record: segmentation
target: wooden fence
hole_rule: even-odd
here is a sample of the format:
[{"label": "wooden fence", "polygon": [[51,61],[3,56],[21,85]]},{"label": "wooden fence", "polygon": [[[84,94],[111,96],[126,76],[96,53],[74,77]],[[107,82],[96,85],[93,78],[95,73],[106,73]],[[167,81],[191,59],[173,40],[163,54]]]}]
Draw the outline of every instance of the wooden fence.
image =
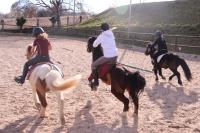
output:
[{"label": "wooden fence", "polygon": [[[200,36],[195,36],[177,35],[166,35],[168,34],[164,35],[164,36],[168,46],[169,50],[177,52],[191,53],[194,54],[200,54]],[[128,37],[128,33],[124,31],[113,31],[115,35],[117,42],[118,42],[130,45],[134,45],[142,47],[144,47],[154,39],[154,34],[152,33],[144,33],[130,32],[129,35],[129,39]],[[80,37],[84,37],[86,38],[90,36],[95,36],[99,35],[101,31],[100,30],[82,29],[64,28],[53,28],[47,29],[48,33],[56,35],[63,35]]]}]

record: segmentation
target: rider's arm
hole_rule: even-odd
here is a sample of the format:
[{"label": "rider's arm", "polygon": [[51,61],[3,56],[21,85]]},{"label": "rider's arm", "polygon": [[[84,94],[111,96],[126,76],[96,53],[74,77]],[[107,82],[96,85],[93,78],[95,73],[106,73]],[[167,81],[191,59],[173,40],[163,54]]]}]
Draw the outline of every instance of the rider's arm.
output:
[{"label": "rider's arm", "polygon": [[93,47],[97,47],[100,43],[101,45],[102,39],[102,34],[100,34],[94,42],[93,45]]},{"label": "rider's arm", "polygon": [[157,39],[153,42],[152,47],[155,47],[158,43],[158,39]]},{"label": "rider's arm", "polygon": [[32,56],[37,54],[36,46],[33,46],[31,50]]},{"label": "rider's arm", "polygon": [[48,50],[52,50],[52,46],[50,42],[48,40]]}]

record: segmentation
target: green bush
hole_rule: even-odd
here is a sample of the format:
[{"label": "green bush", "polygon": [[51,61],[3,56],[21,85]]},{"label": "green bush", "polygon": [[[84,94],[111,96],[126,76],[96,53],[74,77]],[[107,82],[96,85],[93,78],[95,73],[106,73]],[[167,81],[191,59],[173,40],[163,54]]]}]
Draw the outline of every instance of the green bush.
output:
[{"label": "green bush", "polygon": [[16,25],[19,26],[19,27],[21,31],[24,24],[25,24],[27,20],[23,17],[19,17],[21,18],[17,18],[16,21]]}]

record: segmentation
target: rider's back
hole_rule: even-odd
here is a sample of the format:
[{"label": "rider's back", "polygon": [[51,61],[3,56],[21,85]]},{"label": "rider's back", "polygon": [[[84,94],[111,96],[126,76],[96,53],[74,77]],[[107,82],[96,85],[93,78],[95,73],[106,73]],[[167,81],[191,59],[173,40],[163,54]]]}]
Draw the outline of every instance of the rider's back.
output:
[{"label": "rider's back", "polygon": [[101,44],[102,49],[103,47],[103,51],[104,57],[113,57],[117,56],[117,50],[116,46],[115,39],[113,32],[109,30],[105,31],[104,31],[98,36],[93,45],[94,45],[95,48],[100,42]]},{"label": "rider's back", "polygon": [[158,51],[163,50],[167,50],[167,48],[166,41],[161,37],[160,37],[154,42],[155,43],[153,44],[158,46]]}]

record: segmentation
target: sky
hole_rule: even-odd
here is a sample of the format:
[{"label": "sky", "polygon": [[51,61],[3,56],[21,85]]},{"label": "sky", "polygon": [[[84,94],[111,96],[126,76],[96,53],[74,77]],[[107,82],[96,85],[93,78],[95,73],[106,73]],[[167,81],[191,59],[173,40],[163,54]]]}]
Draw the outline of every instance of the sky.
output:
[{"label": "sky", "polygon": [[[110,7],[114,7],[122,5],[126,5],[130,3],[130,0],[83,0],[85,4],[85,5],[89,11],[95,13],[99,13]],[[11,5],[18,0],[1,0],[0,9],[0,13],[9,13]],[[141,0],[141,3],[142,2],[151,2],[168,1],[173,1],[171,0]],[[140,0],[132,0],[132,3],[138,3],[140,2]]]}]

